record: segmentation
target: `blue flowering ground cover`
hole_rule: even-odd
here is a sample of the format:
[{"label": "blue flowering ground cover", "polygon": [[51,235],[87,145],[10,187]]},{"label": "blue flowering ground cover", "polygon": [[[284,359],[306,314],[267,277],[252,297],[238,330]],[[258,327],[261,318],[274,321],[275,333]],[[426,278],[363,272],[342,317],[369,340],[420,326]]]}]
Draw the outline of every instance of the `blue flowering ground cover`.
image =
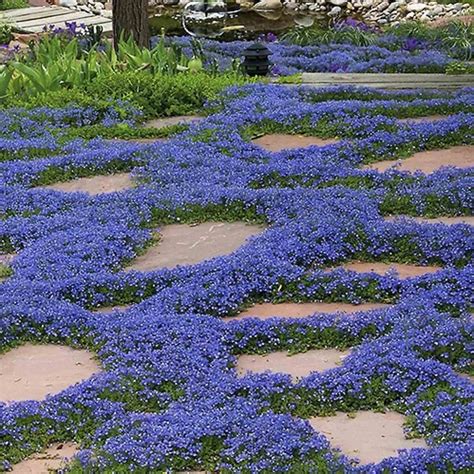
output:
[{"label": "blue flowering ground cover", "polygon": [[[386,33],[379,36],[374,44],[366,45],[357,45],[349,42],[307,45],[302,46],[289,43],[285,41],[275,41],[275,37],[270,38],[262,38],[271,53],[272,70],[273,74],[284,76],[304,72],[359,73],[445,73],[447,67],[452,63],[460,62],[455,48],[448,48],[437,41],[419,40],[413,38]],[[204,52],[205,64],[225,70],[231,67],[232,61],[243,56],[243,51],[251,45],[252,41],[238,41],[224,42],[206,39],[202,41],[202,48]],[[170,42],[180,46],[189,57],[193,55],[192,40],[188,37],[171,37]],[[157,38],[152,39],[156,42]]]},{"label": "blue flowering ground cover", "polygon": [[[464,373],[472,372],[473,338],[473,228],[466,224],[426,224],[405,218],[385,220],[386,215],[427,216],[471,215],[473,204],[474,169],[445,167],[429,175],[391,170],[381,173],[360,166],[380,160],[404,158],[418,151],[474,143],[474,89],[451,92],[392,92],[347,88],[311,89],[253,85],[231,88],[207,107],[208,117],[165,142],[148,145],[100,140],[65,140],[68,131],[84,125],[134,123],[139,115],[118,116],[113,109],[101,112],[69,106],[63,109],[2,110],[0,123],[1,251],[17,254],[12,263],[13,275],[0,284],[0,341],[2,352],[26,342],[63,344],[95,351],[103,369],[100,373],[45,400],[0,404],[0,467],[5,469],[54,442],[77,441],[82,449],[71,468],[72,472],[142,473],[202,469],[247,473],[404,472],[471,472],[474,468],[474,387]],[[155,227],[172,222],[194,222],[209,220],[264,222],[268,228],[232,254],[193,265],[144,273],[123,271],[124,266],[153,241]],[[406,451],[378,463],[364,466],[332,449],[324,435],[315,432],[305,419],[336,412],[394,409],[407,416],[407,436],[425,437],[429,448]],[[263,373],[238,377],[234,365],[239,354],[287,350],[294,353],[319,348],[353,349],[341,366],[292,383],[290,375]],[[240,320],[227,322],[221,319],[262,301],[279,302],[384,302],[391,306],[350,316],[327,314],[298,319]],[[40,186],[65,179],[130,170],[137,184],[132,190],[95,196],[44,189]],[[403,280],[394,273],[382,275],[327,269],[353,259],[439,265],[439,272]],[[250,138],[277,131],[341,138],[337,144],[270,153],[253,144]],[[444,120],[430,123],[398,122],[399,118],[444,114]],[[134,304],[130,309],[109,314],[93,312],[96,307]]]}]

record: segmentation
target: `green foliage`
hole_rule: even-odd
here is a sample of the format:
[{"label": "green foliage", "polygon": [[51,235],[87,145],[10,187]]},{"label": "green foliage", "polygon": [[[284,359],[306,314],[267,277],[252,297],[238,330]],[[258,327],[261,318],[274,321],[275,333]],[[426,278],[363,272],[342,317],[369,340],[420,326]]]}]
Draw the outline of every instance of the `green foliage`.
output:
[{"label": "green foliage", "polygon": [[440,30],[442,41],[446,48],[454,51],[457,57],[468,61],[471,60],[474,41],[474,25],[470,25],[459,22],[452,22]]},{"label": "green foliage", "polygon": [[9,266],[2,263],[0,263],[0,279],[6,278],[12,275],[13,273],[12,269]]},{"label": "green foliage", "polygon": [[9,24],[5,23],[2,23],[0,19],[0,45],[8,45],[13,38],[12,32],[12,28]]},{"label": "green foliage", "polygon": [[447,65],[445,70],[446,74],[452,75],[463,74],[474,74],[474,65],[470,64],[460,61],[453,61]]},{"label": "green foliage", "polygon": [[309,27],[295,27],[282,35],[281,40],[302,46],[335,43],[347,43],[359,46],[368,46],[375,43],[377,36],[375,33],[364,31],[359,28],[349,26],[334,28],[323,28],[319,25]]},{"label": "green foliage", "polygon": [[95,97],[105,96],[115,99],[127,100],[142,109],[146,116],[152,117],[161,116],[186,115],[201,109],[206,101],[216,99],[221,91],[230,85],[243,84],[252,80],[238,74],[230,73],[214,76],[204,72],[199,72],[194,74],[180,73],[173,75],[157,74],[151,77],[145,70],[130,72],[115,72],[98,78],[85,86],[88,95]]},{"label": "green foliage", "polygon": [[[27,0],[2,0],[0,3],[0,10],[3,10],[16,9],[28,7],[28,5],[29,5]],[[1,40],[0,43],[1,45]]]}]

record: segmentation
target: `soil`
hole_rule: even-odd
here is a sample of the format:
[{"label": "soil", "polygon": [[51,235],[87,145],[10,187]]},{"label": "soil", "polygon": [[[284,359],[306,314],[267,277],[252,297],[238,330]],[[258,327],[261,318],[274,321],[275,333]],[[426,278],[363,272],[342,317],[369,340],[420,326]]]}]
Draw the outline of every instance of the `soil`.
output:
[{"label": "soil", "polygon": [[263,372],[268,371],[278,373],[286,373],[292,376],[293,382],[308,375],[312,372],[321,372],[341,365],[342,361],[351,352],[332,349],[322,349],[320,350],[313,350],[289,356],[287,352],[283,351],[279,351],[264,355],[242,355],[238,357],[237,366],[236,366],[238,374],[242,376],[249,372]]},{"label": "soil", "polygon": [[433,150],[416,153],[412,156],[406,159],[400,160],[382,161],[365,166],[364,169],[372,169],[381,172],[385,171],[395,165],[397,165],[397,169],[401,171],[407,171],[411,172],[420,171],[426,174],[431,173],[443,167],[449,166],[461,168],[474,167],[474,145],[464,145],[462,146],[456,146],[442,150]]},{"label": "soil", "polygon": [[133,182],[129,173],[117,173],[119,174],[101,175],[92,177],[73,179],[75,180],[57,183],[41,187],[43,188],[66,192],[84,192],[90,195],[96,195],[122,191],[133,187]]},{"label": "soil", "polygon": [[100,371],[100,367],[93,358],[93,354],[85,350],[76,350],[66,346],[49,344],[41,345],[25,344],[7,352],[0,356],[0,401],[7,402],[30,400],[42,400],[49,394],[56,394],[70,386],[88,378],[94,374]]},{"label": "soil", "polygon": [[328,139],[324,139],[310,136],[283,134],[269,134],[253,140],[253,143],[267,150],[267,151],[276,152],[287,149],[305,148],[311,146],[324,146],[338,143],[340,140],[336,138]]},{"label": "soil", "polygon": [[181,265],[195,264],[211,258],[231,253],[243,245],[248,238],[263,231],[263,227],[239,222],[232,223],[214,222],[208,222],[193,226],[189,225],[177,224],[165,226],[160,230],[161,239],[157,245],[151,247],[142,255],[136,258],[127,270],[149,271],[161,268],[171,268]]},{"label": "soil", "polygon": [[373,262],[369,263],[365,262],[354,262],[343,265],[344,269],[361,273],[365,273],[374,272],[380,275],[384,275],[391,270],[396,270],[400,279],[403,279],[415,277],[439,271],[442,267],[432,266],[420,266],[405,264],[391,263],[389,264],[377,262]]},{"label": "soil", "polygon": [[334,448],[340,448],[345,455],[359,458],[362,464],[376,463],[387,457],[396,456],[399,449],[423,448],[427,446],[423,439],[406,439],[403,430],[404,416],[396,412],[377,413],[369,411],[359,411],[350,416],[345,413],[338,413],[334,416],[322,417],[313,417],[308,420],[315,430],[326,436]]},{"label": "soil", "polygon": [[47,474],[52,471],[56,471],[65,467],[67,463],[79,450],[78,444],[70,443],[56,443],[42,453],[38,453],[33,455],[21,462],[13,466],[12,474]]},{"label": "soil", "polygon": [[284,303],[278,304],[264,303],[258,304],[236,316],[223,318],[226,321],[238,320],[250,318],[255,318],[263,320],[269,319],[273,317],[290,318],[301,318],[311,316],[317,313],[334,313],[339,312],[348,313],[352,313],[387,307],[390,305],[371,303],[356,305],[344,303]]}]

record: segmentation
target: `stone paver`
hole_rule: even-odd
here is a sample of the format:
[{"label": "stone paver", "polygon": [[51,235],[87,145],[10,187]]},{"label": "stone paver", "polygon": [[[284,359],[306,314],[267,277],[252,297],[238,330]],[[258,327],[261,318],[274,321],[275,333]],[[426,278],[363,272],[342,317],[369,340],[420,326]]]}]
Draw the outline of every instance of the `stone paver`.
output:
[{"label": "stone paver", "polygon": [[443,167],[449,166],[461,168],[474,167],[474,145],[462,145],[440,150],[434,150],[419,152],[408,158],[400,160],[381,161],[364,166],[365,169],[371,169],[383,172],[396,165],[398,170],[411,172],[420,171],[426,174],[431,173]]},{"label": "stone paver", "polygon": [[118,174],[101,175],[90,177],[80,178],[64,182],[60,182],[40,187],[44,189],[49,189],[66,192],[84,192],[90,195],[96,195],[122,191],[133,187],[133,182],[129,173],[116,173]]},{"label": "stone paver", "polygon": [[79,447],[74,443],[57,443],[47,448],[44,452],[35,454],[21,462],[13,466],[12,474],[49,474],[53,471],[57,471],[64,468],[74,455],[79,451]]},{"label": "stone paver", "polygon": [[[431,224],[444,224],[448,225],[459,224],[465,224],[474,225],[474,216],[465,216],[443,217],[430,218],[405,216],[405,217],[406,218],[420,223]],[[404,216],[387,216],[384,220],[391,222],[396,221]]]},{"label": "stone paver", "polygon": [[399,122],[406,123],[424,123],[435,122],[447,119],[450,116],[445,116],[436,114],[436,115],[417,117],[398,119]]},{"label": "stone paver", "polygon": [[420,266],[405,264],[392,263],[388,264],[379,262],[353,262],[342,265],[344,269],[360,273],[367,273],[372,272],[383,275],[392,270],[396,270],[400,279],[404,279],[437,272],[437,271],[441,270],[441,267],[433,266]]},{"label": "stone paver", "polygon": [[327,437],[333,447],[341,449],[343,453],[349,456],[359,458],[362,464],[375,463],[391,456],[397,456],[397,449],[408,449],[427,446],[423,439],[406,439],[403,430],[404,416],[395,412],[377,413],[369,411],[359,411],[349,417],[346,413],[338,413],[334,416],[322,417],[313,417],[308,420],[313,428]]},{"label": "stone paver", "polygon": [[49,394],[56,394],[70,386],[87,378],[100,371],[99,365],[93,358],[93,354],[85,350],[76,350],[66,346],[49,344],[41,345],[25,344],[0,355],[0,401],[7,402],[30,400],[42,400]]},{"label": "stone paver", "polygon": [[179,116],[160,118],[151,120],[145,123],[144,126],[146,128],[160,128],[167,127],[180,124],[186,124],[197,123],[205,118],[200,116],[194,115],[182,115],[184,116]]},{"label": "stone paver", "polygon": [[251,141],[255,144],[267,150],[267,151],[276,152],[286,149],[290,149],[305,148],[311,146],[324,146],[338,143],[340,140],[336,138],[325,139],[310,136],[283,134],[268,134]]},{"label": "stone paver", "polygon": [[269,319],[273,317],[290,318],[301,318],[311,316],[317,313],[332,313],[341,312],[350,314],[352,313],[388,307],[390,305],[374,303],[367,303],[356,305],[344,303],[282,303],[278,304],[266,303],[255,305],[247,310],[235,316],[222,318],[227,321],[255,318],[263,320]]},{"label": "stone paver", "polygon": [[115,312],[124,312],[129,309],[132,305],[118,305],[116,306],[111,306],[98,308],[93,310],[94,312],[107,314],[111,314]]},{"label": "stone paver", "polygon": [[177,224],[164,226],[160,231],[161,239],[158,244],[151,247],[142,255],[138,257],[128,266],[127,270],[149,271],[161,268],[172,268],[178,265],[184,265],[195,264],[211,258],[231,253],[244,244],[249,237],[260,233],[264,230],[262,226],[250,225],[243,222],[228,223],[220,222],[209,222],[193,226],[189,225]]},{"label": "stone paver", "polygon": [[341,351],[334,349],[322,349],[318,350],[313,350],[289,356],[287,352],[283,351],[274,352],[264,355],[250,355],[246,354],[238,357],[237,366],[236,366],[238,374],[242,376],[249,372],[263,372],[268,371],[278,373],[286,373],[291,375],[294,381],[306,376],[313,372],[321,372],[339,366],[351,351]]}]

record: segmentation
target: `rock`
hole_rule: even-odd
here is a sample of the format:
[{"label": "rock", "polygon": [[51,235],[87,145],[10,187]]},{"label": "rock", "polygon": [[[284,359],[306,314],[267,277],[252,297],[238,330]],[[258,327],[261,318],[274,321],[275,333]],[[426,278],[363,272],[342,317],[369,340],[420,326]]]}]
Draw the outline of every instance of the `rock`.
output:
[{"label": "rock", "polygon": [[388,1],[384,1],[378,5],[376,9],[380,12],[388,8],[389,6],[389,5]]},{"label": "rock", "polygon": [[422,3],[411,3],[407,5],[407,11],[412,12],[420,12],[424,10],[428,7],[426,4]]},{"label": "rock", "polygon": [[104,9],[105,8],[103,3],[99,2],[95,2],[93,8],[98,11],[100,11]]},{"label": "rock", "polygon": [[335,6],[328,12],[328,16],[334,17],[340,15],[340,14],[342,11],[341,7],[337,6]]},{"label": "rock", "polygon": [[107,10],[105,9],[100,12],[101,16],[105,17],[106,18],[112,19],[112,12],[111,10]]},{"label": "rock", "polygon": [[415,14],[414,12],[409,12],[406,16],[405,18],[407,19],[411,19],[414,18]]},{"label": "rock", "polygon": [[348,0],[329,0],[329,3],[336,6],[343,6],[347,4]]},{"label": "rock", "polygon": [[78,5],[77,0],[59,0],[58,5],[61,6],[70,8],[75,7]]},{"label": "rock", "polygon": [[[294,21],[297,25],[305,27],[309,27],[313,25],[314,23],[314,18],[313,16],[305,15],[299,15],[295,16]],[[313,5],[312,3],[308,8],[310,10]]]},{"label": "rock", "polygon": [[253,6],[254,11],[255,10],[273,10],[280,9],[282,8],[282,4],[280,0],[261,0]]},{"label": "rock", "polygon": [[400,8],[400,2],[395,2],[391,4],[387,7],[387,12],[391,12]]}]

